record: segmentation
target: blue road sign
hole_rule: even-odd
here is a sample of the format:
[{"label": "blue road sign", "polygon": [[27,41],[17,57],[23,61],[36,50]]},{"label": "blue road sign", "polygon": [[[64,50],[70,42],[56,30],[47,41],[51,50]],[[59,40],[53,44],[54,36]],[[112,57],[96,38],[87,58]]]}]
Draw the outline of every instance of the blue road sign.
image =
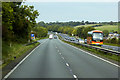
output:
[{"label": "blue road sign", "polygon": [[31,37],[34,37],[34,34],[31,34]]},{"label": "blue road sign", "polygon": [[33,34],[31,34],[31,39],[35,39],[35,35]]}]

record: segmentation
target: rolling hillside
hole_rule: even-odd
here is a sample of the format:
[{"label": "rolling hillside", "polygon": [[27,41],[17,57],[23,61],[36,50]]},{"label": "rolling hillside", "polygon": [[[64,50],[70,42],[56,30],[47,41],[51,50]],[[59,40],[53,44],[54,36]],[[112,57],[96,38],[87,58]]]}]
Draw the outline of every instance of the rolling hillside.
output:
[{"label": "rolling hillside", "polygon": [[[96,30],[102,30],[100,31],[107,30],[110,32],[112,32],[114,29],[114,31],[118,31],[118,25],[103,25],[101,26],[95,27]],[[89,25],[82,25],[74,27],[76,28],[84,26],[85,27],[98,25],[100,24],[91,24]]]}]

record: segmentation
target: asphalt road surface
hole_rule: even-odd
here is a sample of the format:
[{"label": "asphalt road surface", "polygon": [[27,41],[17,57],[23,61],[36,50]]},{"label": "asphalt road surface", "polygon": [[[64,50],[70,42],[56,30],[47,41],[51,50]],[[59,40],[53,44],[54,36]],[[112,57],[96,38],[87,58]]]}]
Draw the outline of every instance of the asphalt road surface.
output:
[{"label": "asphalt road surface", "polygon": [[78,49],[74,48],[70,46],[65,43],[64,43],[57,39],[45,39],[47,40],[38,41],[42,43],[39,47],[34,50],[31,55],[26,58],[8,77],[9,78],[118,78],[118,67],[106,62],[102,60],[92,56],[83,51],[81,51]]}]

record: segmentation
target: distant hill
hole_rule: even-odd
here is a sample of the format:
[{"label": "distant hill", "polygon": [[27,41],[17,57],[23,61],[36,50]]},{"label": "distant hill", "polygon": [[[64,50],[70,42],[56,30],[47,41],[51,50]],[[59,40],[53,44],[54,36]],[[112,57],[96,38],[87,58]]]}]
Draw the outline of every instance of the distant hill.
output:
[{"label": "distant hill", "polygon": [[66,22],[53,22],[45,23],[42,21],[37,23],[39,24],[37,25],[45,27],[49,26],[53,26],[56,25],[61,27],[65,26],[74,27],[80,25],[91,24],[95,24],[95,22],[87,22],[89,21],[83,22],[85,21],[79,22],[72,21]]},{"label": "distant hill", "polygon": [[110,32],[113,32],[113,30],[116,31],[118,31],[118,25],[108,25],[96,24],[91,24],[87,25],[82,25],[74,27],[75,28],[82,27],[82,26],[86,27],[90,26],[95,28],[97,30],[102,30],[100,31],[107,30]]},{"label": "distant hill", "polygon": [[74,28],[85,26],[84,27],[92,26],[90,27],[99,27],[103,25],[99,24],[88,24],[86,25],[79,25]]},{"label": "distant hill", "polygon": [[104,30],[108,30],[109,32],[113,32],[113,30],[118,32],[119,30],[118,29],[118,25],[104,25],[100,27],[95,27],[95,29],[103,31]]}]

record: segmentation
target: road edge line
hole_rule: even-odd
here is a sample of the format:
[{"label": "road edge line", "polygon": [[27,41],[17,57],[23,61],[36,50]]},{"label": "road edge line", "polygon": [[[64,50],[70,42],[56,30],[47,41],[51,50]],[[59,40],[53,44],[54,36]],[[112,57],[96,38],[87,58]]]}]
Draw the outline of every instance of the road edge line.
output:
[{"label": "road edge line", "polygon": [[20,64],[21,65],[32,53],[34,51],[40,46],[48,40],[44,41],[44,42],[40,44],[35,48],[26,56],[16,65],[13,69],[9,72],[8,73],[2,80],[4,80],[8,78],[17,68],[17,66],[18,68]]},{"label": "road edge line", "polygon": [[59,39],[62,43],[66,44],[74,48],[86,53],[89,55],[90,55],[103,61],[113,65],[120,68],[120,66],[107,60],[102,58],[90,53],[85,51],[81,49],[76,47],[64,42]]}]

